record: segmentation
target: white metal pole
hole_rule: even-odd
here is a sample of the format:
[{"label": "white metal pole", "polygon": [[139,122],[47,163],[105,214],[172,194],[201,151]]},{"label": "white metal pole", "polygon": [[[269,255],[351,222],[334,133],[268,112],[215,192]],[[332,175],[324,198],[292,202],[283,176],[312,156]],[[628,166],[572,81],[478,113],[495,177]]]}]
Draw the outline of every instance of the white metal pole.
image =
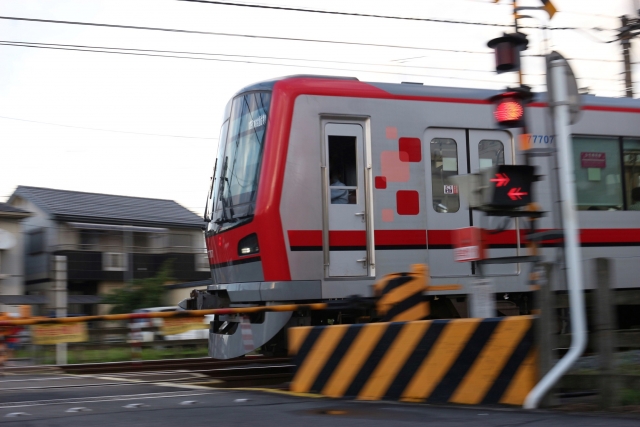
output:
[{"label": "white metal pole", "polygon": [[[55,256],[54,261],[55,279],[54,296],[56,317],[66,317],[67,313],[67,256]],[[56,343],[56,364],[61,365],[67,364],[67,343]]]},{"label": "white metal pole", "polygon": [[[543,397],[583,353],[587,342],[586,319],[584,301],[583,282],[579,241],[577,216],[575,206],[575,181],[569,123],[570,119],[569,102],[565,60],[555,60],[550,63],[552,83],[552,93],[550,97],[553,107],[554,126],[558,150],[562,220],[563,218],[567,277],[569,297],[571,328],[571,346],[567,353],[541,380],[527,396],[523,406],[527,409],[535,409]],[[550,307],[541,309],[553,309]]]}]

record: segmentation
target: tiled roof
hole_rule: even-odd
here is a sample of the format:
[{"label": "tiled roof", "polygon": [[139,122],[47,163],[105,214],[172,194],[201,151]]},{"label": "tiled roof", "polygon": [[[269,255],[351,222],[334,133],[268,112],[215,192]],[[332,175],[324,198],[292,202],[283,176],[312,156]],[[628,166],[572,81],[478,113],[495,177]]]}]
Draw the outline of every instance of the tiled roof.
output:
[{"label": "tiled roof", "polygon": [[5,213],[14,214],[12,213],[19,214],[29,214],[29,212],[25,210],[18,208],[15,207],[6,203],[4,203],[0,202],[0,212]]},{"label": "tiled roof", "polygon": [[125,225],[197,228],[204,228],[203,219],[174,201],[170,200],[144,198],[63,190],[35,187],[19,186],[12,195],[9,201],[18,196],[30,201],[49,214],[56,220]]}]

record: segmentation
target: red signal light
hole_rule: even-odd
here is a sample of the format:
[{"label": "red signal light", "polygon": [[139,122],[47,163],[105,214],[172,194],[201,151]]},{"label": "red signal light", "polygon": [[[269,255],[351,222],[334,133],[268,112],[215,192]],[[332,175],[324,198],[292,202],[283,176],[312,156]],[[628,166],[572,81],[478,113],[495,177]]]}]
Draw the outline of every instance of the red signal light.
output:
[{"label": "red signal light", "polygon": [[524,115],[524,109],[521,103],[511,98],[507,98],[499,102],[495,108],[494,115],[499,124],[503,124],[520,121]]},{"label": "red signal light", "polygon": [[500,93],[493,96],[489,99],[494,105],[494,109],[493,114],[496,120],[498,127],[503,128],[521,128],[525,127],[525,106],[531,100],[533,96],[528,86],[521,86],[517,88],[508,88],[506,92]]}]

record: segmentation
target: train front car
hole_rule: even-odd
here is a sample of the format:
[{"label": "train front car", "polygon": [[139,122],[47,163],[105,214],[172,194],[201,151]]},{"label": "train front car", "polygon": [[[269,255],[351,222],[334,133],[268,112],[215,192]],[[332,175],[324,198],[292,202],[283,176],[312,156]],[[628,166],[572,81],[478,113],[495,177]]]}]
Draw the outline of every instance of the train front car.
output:
[{"label": "train front car", "polygon": [[[356,295],[373,297],[372,283],[387,273],[408,270],[412,264],[430,264],[432,284],[463,283],[473,280],[470,264],[453,262],[450,230],[470,225],[469,209],[447,180],[450,175],[473,172],[486,165],[515,162],[511,133],[492,129],[490,97],[493,91],[367,83],[355,79],[311,76],[296,76],[247,87],[231,100],[223,126],[209,204],[210,221],[205,235],[214,284],[192,298],[188,308],[204,309],[334,300]],[[278,342],[287,326],[329,323],[331,314],[301,315],[288,313],[265,313],[258,316],[215,316],[209,335],[209,355],[223,360],[243,355],[259,347],[268,351],[284,347]],[[498,286],[514,295],[527,290],[518,271],[509,266],[491,271]],[[452,317],[467,316],[454,307],[467,291],[462,289],[458,298],[442,298]],[[496,249],[499,255],[516,255],[515,231],[507,249]],[[474,160],[466,161],[465,140],[471,145]],[[356,320],[343,313],[334,322],[350,323]],[[482,130],[451,129],[459,126],[463,116],[466,128]]]}]

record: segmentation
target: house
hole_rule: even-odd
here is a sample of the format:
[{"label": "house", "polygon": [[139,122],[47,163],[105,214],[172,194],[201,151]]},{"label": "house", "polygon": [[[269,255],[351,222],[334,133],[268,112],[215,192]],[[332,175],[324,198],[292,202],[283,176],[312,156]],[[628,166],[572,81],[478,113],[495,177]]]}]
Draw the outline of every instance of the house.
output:
[{"label": "house", "polygon": [[22,227],[22,222],[31,215],[28,211],[15,207],[5,203],[0,203],[0,312],[18,312],[18,306],[26,302],[23,297],[24,293],[24,251]]},{"label": "house", "polygon": [[172,260],[172,275],[176,282],[188,282],[206,280],[210,275],[203,234],[204,220],[174,201],[62,190],[36,187],[19,186],[7,201],[10,206],[33,213],[22,222],[25,238],[25,286],[27,294],[45,296],[51,292],[54,279],[52,260],[55,255],[67,256],[68,314],[103,314],[106,308],[99,309],[100,296],[134,279],[154,277],[165,261]]}]

